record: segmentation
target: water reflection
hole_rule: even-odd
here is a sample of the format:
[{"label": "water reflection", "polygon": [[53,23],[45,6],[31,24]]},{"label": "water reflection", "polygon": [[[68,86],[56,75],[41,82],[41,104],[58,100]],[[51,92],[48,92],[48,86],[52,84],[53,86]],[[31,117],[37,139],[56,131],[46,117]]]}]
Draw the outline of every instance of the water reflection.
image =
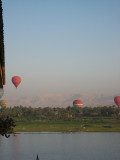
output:
[{"label": "water reflection", "polygon": [[13,135],[8,139],[1,137],[0,138],[0,159],[3,160],[34,160],[38,154],[40,160],[93,160],[105,160],[119,160],[120,158],[120,154],[119,150],[120,146],[120,133],[86,133],[83,132],[79,133],[36,133],[32,134],[26,133],[18,134],[15,136]]}]

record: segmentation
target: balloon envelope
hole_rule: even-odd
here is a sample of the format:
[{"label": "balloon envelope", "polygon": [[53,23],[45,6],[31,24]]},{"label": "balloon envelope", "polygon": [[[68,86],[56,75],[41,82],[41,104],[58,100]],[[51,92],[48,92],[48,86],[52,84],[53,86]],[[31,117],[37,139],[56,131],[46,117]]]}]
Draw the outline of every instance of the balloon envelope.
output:
[{"label": "balloon envelope", "polygon": [[83,102],[82,101],[78,99],[79,100],[74,100],[73,103],[74,106],[82,106],[83,104]]},{"label": "balloon envelope", "polygon": [[116,96],[114,99],[114,101],[119,108],[120,106],[120,96]]},{"label": "balloon envelope", "polygon": [[7,105],[7,101],[5,100],[1,100],[0,103],[1,108],[2,107],[6,107]]},{"label": "balloon envelope", "polygon": [[21,82],[21,77],[17,76],[13,76],[15,77],[12,77],[12,83],[15,85],[16,89]]}]

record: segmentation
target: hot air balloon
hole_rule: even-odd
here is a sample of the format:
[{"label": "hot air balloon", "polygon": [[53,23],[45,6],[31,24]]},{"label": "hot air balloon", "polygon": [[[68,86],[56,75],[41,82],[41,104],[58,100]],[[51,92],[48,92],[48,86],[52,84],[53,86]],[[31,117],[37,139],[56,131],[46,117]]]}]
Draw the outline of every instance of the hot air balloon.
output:
[{"label": "hot air balloon", "polygon": [[13,76],[15,77],[12,77],[12,83],[15,85],[16,89],[21,82],[21,77],[17,76]]},{"label": "hot air balloon", "polygon": [[78,106],[79,107],[83,105],[82,101],[78,99],[79,100],[74,100],[73,103],[74,106]]},{"label": "hot air balloon", "polygon": [[7,101],[5,100],[1,100],[0,103],[1,108],[2,107],[6,107],[7,105]]},{"label": "hot air balloon", "polygon": [[0,88],[0,98],[2,98],[2,97],[4,93],[4,92],[3,88]]},{"label": "hot air balloon", "polygon": [[120,106],[120,96],[116,96],[114,99],[114,101],[119,108]]}]

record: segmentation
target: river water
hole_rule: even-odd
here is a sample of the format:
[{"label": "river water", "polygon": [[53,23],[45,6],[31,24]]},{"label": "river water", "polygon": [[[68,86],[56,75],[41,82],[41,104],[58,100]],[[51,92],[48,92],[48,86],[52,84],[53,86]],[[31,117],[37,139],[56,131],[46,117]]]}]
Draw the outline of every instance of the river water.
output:
[{"label": "river water", "polygon": [[49,133],[22,133],[14,135],[11,135],[10,138],[7,138],[0,136],[0,160],[36,160],[36,157],[38,153],[39,159],[40,160],[120,160],[120,133],[116,132],[106,132],[91,132],[69,133],[53,133],[47,132]]}]

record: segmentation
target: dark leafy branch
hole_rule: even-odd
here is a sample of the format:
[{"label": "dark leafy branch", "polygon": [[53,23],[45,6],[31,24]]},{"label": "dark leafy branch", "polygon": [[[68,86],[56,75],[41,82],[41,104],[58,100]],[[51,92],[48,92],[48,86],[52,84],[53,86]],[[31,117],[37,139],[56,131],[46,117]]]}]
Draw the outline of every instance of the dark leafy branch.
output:
[{"label": "dark leafy branch", "polygon": [[10,133],[13,133],[13,128],[16,126],[14,120],[12,118],[6,117],[8,118],[0,118],[0,135],[5,136],[7,139],[10,135]]}]

